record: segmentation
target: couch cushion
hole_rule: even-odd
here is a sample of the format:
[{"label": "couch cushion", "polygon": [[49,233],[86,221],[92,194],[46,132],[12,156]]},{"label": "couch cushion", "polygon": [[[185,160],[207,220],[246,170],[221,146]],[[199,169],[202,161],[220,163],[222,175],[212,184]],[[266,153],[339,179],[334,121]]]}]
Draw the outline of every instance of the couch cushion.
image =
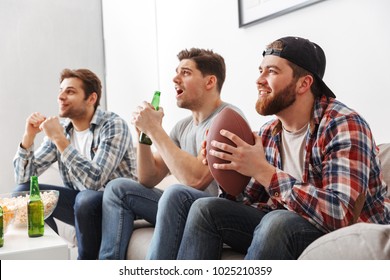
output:
[{"label": "couch cushion", "polygon": [[308,246],[301,255],[299,259],[307,260],[314,259],[327,260],[338,259],[357,260],[390,259],[390,225],[384,225],[364,223],[359,223],[354,225],[339,229],[318,239]]},{"label": "couch cushion", "polygon": [[59,169],[58,170],[58,165],[55,161],[46,171],[39,176],[39,183],[52,185],[59,186],[63,186],[63,182],[60,176]]},{"label": "couch cushion", "polygon": [[62,221],[55,218],[54,219],[55,223],[56,222],[58,233],[68,244],[69,246],[73,247],[77,247],[77,241],[76,234],[74,226],[72,226],[63,222]]},{"label": "couch cushion", "polygon": [[78,257],[78,251],[76,234],[75,229],[74,227],[59,220],[55,218],[54,219],[55,223],[56,221],[59,236],[61,237],[67,242],[71,260],[76,260]]},{"label": "couch cushion", "polygon": [[[379,145],[379,155],[381,163],[383,178],[387,185],[389,186],[390,182],[390,143],[387,143]],[[390,191],[388,186],[387,197],[389,197],[390,199]]]},{"label": "couch cushion", "polygon": [[141,227],[143,228],[138,228],[134,230],[129,243],[127,250],[126,259],[131,260],[144,260],[148,251],[149,246],[153,235],[154,229],[153,227]]}]

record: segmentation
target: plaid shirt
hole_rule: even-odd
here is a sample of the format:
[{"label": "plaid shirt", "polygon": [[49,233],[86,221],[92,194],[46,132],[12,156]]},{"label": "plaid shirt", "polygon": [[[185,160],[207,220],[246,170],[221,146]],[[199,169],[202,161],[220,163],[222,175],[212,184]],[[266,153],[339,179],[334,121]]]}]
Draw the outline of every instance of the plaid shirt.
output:
[{"label": "plaid shirt", "polygon": [[267,161],[277,168],[269,186],[267,186],[268,191],[257,182],[251,181],[246,188],[244,202],[254,207],[267,211],[280,208],[296,212],[313,224],[323,232],[328,232],[351,224],[355,204],[359,194],[365,193],[365,203],[357,222],[365,222],[385,224],[390,223],[390,204],[384,203],[386,199],[387,186],[382,180],[382,175],[378,155],[378,149],[374,141],[369,127],[365,120],[355,112],[336,100],[323,97],[315,101],[313,116],[306,139],[304,170],[302,178],[294,178],[283,171],[280,152],[281,138],[281,124],[279,120],[270,121],[261,128],[259,133],[262,137]]},{"label": "plaid shirt", "polygon": [[[72,189],[80,189],[77,185],[85,187],[85,189],[98,190],[105,186],[110,180],[119,177],[137,178],[136,171],[136,162],[135,153],[133,149],[131,135],[127,123],[117,115],[97,108],[90,124],[90,130],[93,135],[93,139],[91,149],[91,161],[83,156],[70,144],[61,155],[54,143],[46,137],[39,149],[34,152],[34,145],[26,150],[19,145],[14,161],[15,181],[19,184],[24,183],[30,180],[30,176],[42,174],[51,164],[57,161],[59,168],[61,177],[65,186]],[[69,140],[74,125],[67,119],[63,125],[66,137]]]}]

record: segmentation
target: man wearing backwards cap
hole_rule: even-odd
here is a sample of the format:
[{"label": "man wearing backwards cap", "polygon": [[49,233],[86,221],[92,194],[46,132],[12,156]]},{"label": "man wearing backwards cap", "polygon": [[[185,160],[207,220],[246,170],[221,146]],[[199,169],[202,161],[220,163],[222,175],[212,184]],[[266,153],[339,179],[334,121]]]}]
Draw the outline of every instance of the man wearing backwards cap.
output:
[{"label": "man wearing backwards cap", "polygon": [[255,110],[261,115],[276,115],[275,119],[262,126],[252,147],[228,131],[220,131],[222,135],[233,141],[237,147],[215,142],[206,150],[212,155],[226,160],[231,163],[214,164],[214,168],[235,170],[254,179],[247,187],[242,201],[209,197],[197,199],[190,208],[177,255],[178,259],[217,259],[221,257],[222,244],[227,244],[237,251],[246,254],[246,259],[297,259],[309,244],[326,233],[359,222],[386,224],[390,222],[390,211],[385,205],[386,184],[382,181],[377,147],[367,123],[360,115],[335,99],[335,95],[322,80],[325,70],[325,54],[318,45],[305,39],[296,37],[285,37],[271,43],[263,53],[263,59],[259,68],[260,75],[257,81],[258,97]]}]

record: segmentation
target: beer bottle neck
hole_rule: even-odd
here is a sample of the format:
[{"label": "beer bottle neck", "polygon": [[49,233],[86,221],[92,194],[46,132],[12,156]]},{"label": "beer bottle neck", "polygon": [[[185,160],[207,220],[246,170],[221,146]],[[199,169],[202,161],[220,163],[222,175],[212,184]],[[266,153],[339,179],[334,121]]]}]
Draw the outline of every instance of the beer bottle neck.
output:
[{"label": "beer bottle neck", "polygon": [[30,186],[30,199],[40,199],[40,193],[39,188],[38,181],[36,177],[32,177],[31,179]]}]

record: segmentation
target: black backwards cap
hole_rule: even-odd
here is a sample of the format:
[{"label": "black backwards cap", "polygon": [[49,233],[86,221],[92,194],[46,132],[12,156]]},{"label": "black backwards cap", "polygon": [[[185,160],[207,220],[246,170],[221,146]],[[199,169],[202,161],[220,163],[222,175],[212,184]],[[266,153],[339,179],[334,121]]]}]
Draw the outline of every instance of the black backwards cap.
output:
[{"label": "black backwards cap", "polygon": [[278,56],[285,59],[306,70],[313,74],[317,81],[322,93],[328,97],[336,98],[335,94],[329,89],[322,79],[323,78],[326,66],[326,58],[324,52],[320,46],[306,39],[298,37],[284,37],[277,40],[282,42],[283,46],[281,50],[279,49],[274,49],[270,48],[265,50],[263,53],[263,57],[267,55],[271,55]]}]

